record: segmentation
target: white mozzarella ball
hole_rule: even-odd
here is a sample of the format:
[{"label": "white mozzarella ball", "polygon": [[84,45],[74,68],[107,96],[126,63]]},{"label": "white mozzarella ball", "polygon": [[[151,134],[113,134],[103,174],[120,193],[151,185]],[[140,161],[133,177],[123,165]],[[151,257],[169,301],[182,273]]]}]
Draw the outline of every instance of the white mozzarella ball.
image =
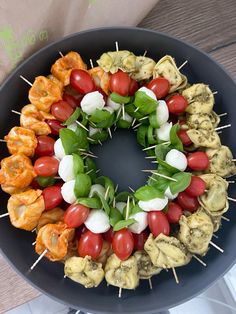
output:
[{"label": "white mozzarella ball", "polygon": [[95,91],[89,93],[84,96],[81,102],[81,105],[82,111],[89,115],[90,115],[97,109],[103,109],[104,105],[105,107],[105,102],[102,94],[97,91]]},{"label": "white mozzarella ball", "polygon": [[111,108],[116,111],[120,109],[121,105],[122,104],[117,103],[112,100],[111,101],[110,95],[107,100],[107,106]]},{"label": "white mozzarella ball", "polygon": [[145,212],[139,212],[135,214],[130,216],[129,218],[132,218],[136,220],[137,221],[133,224],[129,226],[130,231],[134,233],[139,234],[144,230],[145,230],[148,224],[147,217],[148,214]]},{"label": "white mozzarella ball", "polygon": [[106,106],[103,108],[103,109],[107,111],[111,114],[114,112],[114,109],[110,107]]},{"label": "white mozzarella ball", "polygon": [[169,118],[169,112],[166,102],[164,100],[160,100],[159,99],[158,104],[156,111],[157,121],[160,126],[167,122]]},{"label": "white mozzarella ball", "polygon": [[56,140],[54,144],[54,149],[55,157],[59,159],[60,161],[65,155],[66,157],[66,154],[63,146],[62,143],[61,139],[60,138]]},{"label": "white mozzarella ball", "polygon": [[133,119],[130,115],[125,112],[124,117],[122,114],[121,119],[128,122],[129,123],[131,123]]},{"label": "white mozzarella ball", "polygon": [[105,188],[100,184],[95,184],[91,186],[90,190],[89,197],[93,197],[95,193],[96,193],[104,197],[106,192]]},{"label": "white mozzarella ball", "polygon": [[187,159],[185,155],[181,152],[175,149],[171,149],[167,154],[165,159],[166,163],[167,163],[173,167],[181,171],[184,171],[187,167]]},{"label": "white mozzarella ball", "polygon": [[71,181],[66,182],[62,185],[61,190],[62,196],[65,201],[70,204],[71,204],[75,203],[76,199],[76,197],[74,191],[75,184],[75,180],[71,180]]},{"label": "white mozzarella ball", "polygon": [[91,232],[96,233],[103,233],[109,230],[110,228],[109,219],[106,213],[101,209],[94,209],[92,210],[91,210],[88,217],[84,223],[85,225]]},{"label": "white mozzarella ball", "polygon": [[73,156],[71,155],[67,155],[63,157],[63,158],[60,162],[58,172],[59,176],[63,179],[62,180],[66,182],[71,180],[75,179],[74,170],[74,163]]},{"label": "white mozzarella ball", "polygon": [[124,202],[117,202],[115,207],[119,210],[121,214],[123,214],[123,210],[127,204]]},{"label": "white mozzarella ball", "polygon": [[166,206],[168,202],[168,198],[166,197],[162,198],[164,199],[160,198],[156,198],[146,201],[139,201],[138,204],[141,209],[148,212],[151,211],[161,211]]},{"label": "white mozzarella ball", "polygon": [[163,141],[169,141],[170,139],[170,131],[172,127],[172,122],[170,123],[167,122],[162,125],[161,126],[160,128],[156,129],[156,134],[158,138],[159,139]]},{"label": "white mozzarella ball", "polygon": [[175,199],[178,195],[178,193],[174,194],[172,194],[170,188],[169,187],[169,185],[165,191],[165,193],[164,193],[167,198],[171,200]]},{"label": "white mozzarella ball", "polygon": [[151,90],[146,87],[142,87],[137,91],[141,91],[145,93],[146,95],[155,100],[157,100],[155,93]]},{"label": "white mozzarella ball", "polygon": [[94,128],[90,126],[89,127],[89,136],[93,136],[94,135],[101,131],[101,129],[99,128]]},{"label": "white mozzarella ball", "polygon": [[73,131],[74,132],[75,132],[78,126],[75,122],[67,126],[67,128]]}]

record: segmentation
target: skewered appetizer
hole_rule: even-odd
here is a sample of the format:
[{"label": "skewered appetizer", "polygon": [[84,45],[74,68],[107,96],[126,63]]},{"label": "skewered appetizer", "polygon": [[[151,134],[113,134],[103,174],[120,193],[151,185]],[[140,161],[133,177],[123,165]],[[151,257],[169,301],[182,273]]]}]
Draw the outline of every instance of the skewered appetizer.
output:
[{"label": "skewered appetizer", "polygon": [[[171,267],[178,282],[175,268],[187,265],[193,257],[204,264],[196,255],[204,256],[207,252],[214,232],[220,228],[222,215],[229,210],[227,190],[229,184],[225,178],[236,175],[236,168],[230,148],[222,145],[218,134],[220,118],[213,110],[215,97],[208,85],[201,83],[190,85],[171,56],[166,55],[156,62],[145,56],[137,56],[128,50],[104,52],[97,61],[98,65],[89,69],[77,52],[70,52],[58,59],[52,66],[48,77],[37,76],[29,91],[29,103],[23,107],[20,114],[20,126],[14,126],[4,138],[11,156],[1,159],[0,182],[3,191],[11,195],[7,203],[8,215],[13,226],[29,231],[36,230],[35,250],[40,258],[31,266],[32,270],[43,256],[52,261],[60,261],[64,263],[65,276],[87,288],[97,287],[105,277],[108,284],[121,289],[135,289],[141,279],[148,279],[151,287],[151,277]],[[137,133],[137,140],[157,167],[153,170],[143,170],[151,173],[147,183],[132,193],[117,191],[109,177],[98,176],[93,154],[90,150],[91,145],[100,144],[108,138],[114,125],[119,128],[133,128]]]}]

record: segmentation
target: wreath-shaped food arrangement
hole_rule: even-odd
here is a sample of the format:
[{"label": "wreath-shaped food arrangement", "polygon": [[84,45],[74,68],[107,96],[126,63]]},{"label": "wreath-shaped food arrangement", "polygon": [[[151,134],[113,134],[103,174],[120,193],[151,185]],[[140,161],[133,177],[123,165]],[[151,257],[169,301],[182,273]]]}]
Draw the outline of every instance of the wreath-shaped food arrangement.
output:
[{"label": "wreath-shaped food arrangement", "polygon": [[[10,194],[7,206],[8,212],[0,217],[9,215],[12,225],[17,228],[36,232],[35,250],[39,257],[31,269],[44,257],[52,261],[64,262],[65,276],[89,288],[97,287],[105,277],[108,284],[124,289],[136,289],[141,279],[149,279],[164,269],[172,269],[178,283],[175,268],[186,265],[194,258],[205,265],[199,257],[207,253],[213,234],[220,228],[222,216],[229,208],[227,190],[229,182],[225,178],[236,175],[236,169],[230,148],[222,145],[218,134],[220,118],[213,110],[214,96],[209,87],[202,83],[190,85],[171,56],[166,55],[157,62],[145,56],[136,56],[132,51],[116,51],[103,53],[97,62],[98,66],[88,69],[78,52],[70,52],[58,59],[52,66],[50,75],[36,77],[29,91],[29,103],[20,112],[20,126],[14,126],[4,138],[11,156],[1,160],[0,181],[2,190]],[[101,144],[110,136],[113,125],[117,128],[133,128],[137,133],[137,141],[147,153],[147,158],[157,166],[154,170],[143,170],[151,173],[145,185],[132,192],[118,192],[109,177],[99,176],[94,160],[95,155],[90,151],[90,145]]]}]

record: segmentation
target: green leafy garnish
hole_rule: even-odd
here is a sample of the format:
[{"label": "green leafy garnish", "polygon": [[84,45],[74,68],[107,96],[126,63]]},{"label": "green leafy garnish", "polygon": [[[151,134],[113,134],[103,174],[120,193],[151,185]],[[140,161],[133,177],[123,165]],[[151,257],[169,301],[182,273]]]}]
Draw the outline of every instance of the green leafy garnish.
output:
[{"label": "green leafy garnish", "polygon": [[131,219],[123,220],[118,221],[115,225],[113,229],[115,231],[117,231],[127,227],[132,224],[136,222],[136,220],[132,218]]},{"label": "green leafy garnish", "polygon": [[82,157],[77,154],[73,153],[72,156],[73,154],[73,168],[75,176],[79,173],[83,173],[84,171],[84,165]]},{"label": "green leafy garnish", "polygon": [[145,185],[145,186],[140,187],[135,193],[134,195],[137,199],[143,201],[147,201],[156,198],[164,198],[164,193],[158,190],[152,186]]},{"label": "green leafy garnish", "polygon": [[179,172],[180,170],[170,165],[158,157],[157,156],[157,160],[159,164],[163,166],[163,168],[167,169],[171,174],[173,174]]},{"label": "green leafy garnish", "polygon": [[117,121],[116,126],[119,128],[127,129],[130,128],[130,127],[132,123],[133,122],[128,122],[127,120],[123,120],[122,117]]},{"label": "green leafy garnish", "polygon": [[176,149],[180,151],[183,151],[183,146],[182,142],[178,136],[177,133],[178,132],[180,128],[179,124],[176,124],[172,126],[170,132],[170,138],[171,146]]},{"label": "green leafy garnish", "polygon": [[125,105],[125,110],[128,114],[134,118],[136,118],[138,120],[144,116],[141,112],[138,111],[140,110],[136,111],[136,109],[137,109],[135,105],[132,103]]},{"label": "green leafy garnish", "polygon": [[154,134],[155,129],[151,126],[149,124],[147,132],[148,144],[151,145],[156,144],[158,140],[155,136],[155,132]]},{"label": "green leafy garnish", "polygon": [[76,131],[75,132],[76,136],[77,134],[78,143],[78,147],[84,149],[88,150],[89,146],[89,143],[87,138],[88,134],[88,132],[84,129],[80,127],[77,127]]},{"label": "green leafy garnish", "polygon": [[155,149],[155,153],[156,157],[162,160],[164,160],[166,156],[166,155],[171,149],[168,145],[164,144],[160,144],[156,145]]},{"label": "green leafy garnish", "polygon": [[130,97],[128,96],[122,96],[114,92],[110,94],[110,96],[111,100],[117,103],[121,104],[125,104],[130,102]]},{"label": "green leafy garnish", "polygon": [[106,192],[108,189],[107,197],[108,203],[111,203],[113,201],[115,190],[114,192],[114,187],[113,183],[110,178],[109,178],[105,176],[101,176],[99,177],[95,180],[96,185],[97,184],[100,184],[105,187]]},{"label": "green leafy garnish", "polygon": [[110,214],[110,207],[108,203],[104,197],[100,194],[99,193],[95,193],[100,200],[102,204],[102,207],[107,215],[109,216]]},{"label": "green leafy garnish", "polygon": [[41,187],[45,188],[45,187],[54,185],[54,184],[56,181],[54,177],[52,176],[45,177],[41,176],[37,176],[36,179],[36,180]]},{"label": "green leafy garnish", "polygon": [[77,199],[77,203],[81,204],[90,208],[96,209],[100,209],[102,206],[100,199],[94,197],[92,198],[79,198]]},{"label": "green leafy garnish", "polygon": [[122,192],[120,192],[116,197],[116,202],[126,202],[128,198],[128,196],[132,196],[131,193],[124,191]]},{"label": "green leafy garnish", "polygon": [[95,181],[96,177],[96,172],[97,168],[95,162],[91,159],[93,158],[87,157],[84,162],[86,171],[90,177],[93,183]]},{"label": "green leafy garnish", "polygon": [[79,108],[76,108],[72,115],[62,124],[67,126],[71,124],[77,120],[79,118],[81,111]]},{"label": "green leafy garnish", "polygon": [[145,92],[141,91],[137,91],[135,94],[134,104],[139,110],[142,114],[147,115],[151,113],[156,110],[157,106],[158,106],[158,102],[147,95]]},{"label": "green leafy garnish", "polygon": [[154,128],[158,128],[161,126],[158,124],[156,112],[152,112],[149,116],[149,121],[150,125]]},{"label": "green leafy garnish", "polygon": [[62,128],[59,132],[59,135],[62,142],[62,145],[64,149],[66,154],[69,155],[73,153],[78,152],[79,147],[78,136],[71,130],[66,128]]},{"label": "green leafy garnish", "polygon": [[111,207],[110,210],[110,223],[113,228],[120,220],[123,220],[123,217],[119,210],[117,208]]},{"label": "green leafy garnish", "polygon": [[137,204],[134,206],[131,205],[130,208],[130,212],[129,216],[130,216],[143,211]]},{"label": "green leafy garnish", "polygon": [[91,179],[89,175],[82,173],[81,173],[77,175],[75,181],[74,191],[76,198],[87,197],[90,191],[91,185]]},{"label": "green leafy garnish", "polygon": [[112,126],[114,122],[115,118],[115,114],[108,111],[104,109],[96,109],[94,113],[89,117],[89,120],[96,124],[96,127],[101,128],[107,128]]},{"label": "green leafy garnish", "polygon": [[144,125],[142,125],[138,127],[137,134],[137,141],[140,145],[144,147],[148,146],[147,136],[148,126]]},{"label": "green leafy garnish", "polygon": [[171,177],[176,180],[177,180],[177,182],[171,181],[169,185],[171,193],[174,194],[184,191],[189,185],[191,181],[191,173],[185,172],[180,172],[175,174]]}]

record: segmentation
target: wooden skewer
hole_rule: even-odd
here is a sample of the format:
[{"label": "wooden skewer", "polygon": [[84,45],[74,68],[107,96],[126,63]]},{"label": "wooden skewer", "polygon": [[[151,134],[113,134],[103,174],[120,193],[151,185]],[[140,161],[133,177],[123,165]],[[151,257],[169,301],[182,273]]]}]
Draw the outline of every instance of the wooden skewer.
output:
[{"label": "wooden skewer", "polygon": [[236,182],[234,180],[233,180],[226,181],[230,184],[234,184]]},{"label": "wooden skewer", "polygon": [[134,110],[135,114],[140,108],[138,107]]},{"label": "wooden skewer", "polygon": [[193,259],[194,258],[205,267],[208,265],[195,255],[193,255]]},{"label": "wooden skewer", "polygon": [[236,202],[236,199],[229,197],[226,198],[231,201]]},{"label": "wooden skewer", "polygon": [[151,161],[151,163],[158,164],[160,162],[156,161]]},{"label": "wooden skewer", "polygon": [[9,216],[9,213],[6,213],[1,215],[0,214],[0,218],[3,218]]},{"label": "wooden skewer", "polygon": [[176,283],[179,284],[179,280],[175,269],[176,268],[172,267],[172,270]]},{"label": "wooden skewer", "polygon": [[114,208],[116,205],[116,201],[114,196],[113,200],[113,204],[112,204]]},{"label": "wooden skewer", "polygon": [[221,218],[226,221],[229,222],[230,222],[230,219],[222,215],[222,217]]},{"label": "wooden skewer", "polygon": [[130,202],[130,197],[128,196],[127,202],[126,215],[125,219],[127,220],[129,216]]},{"label": "wooden skewer", "polygon": [[81,127],[87,131],[89,132],[89,131],[83,124],[76,120],[75,122]]},{"label": "wooden skewer", "polygon": [[124,104],[122,104],[122,117],[124,121],[125,119],[125,111]]},{"label": "wooden skewer", "polygon": [[94,68],[93,62],[91,58],[90,61],[91,68]]},{"label": "wooden skewer", "polygon": [[117,184],[116,183],[115,192],[115,194],[118,190],[119,185]]},{"label": "wooden skewer", "polygon": [[94,171],[94,169],[93,169],[91,169],[84,174],[88,174],[87,175]]},{"label": "wooden skewer", "polygon": [[122,288],[120,286],[118,296],[120,299],[122,296]]},{"label": "wooden skewer", "polygon": [[215,248],[222,253],[225,251],[213,242],[211,240],[209,243]]},{"label": "wooden skewer", "polygon": [[97,171],[96,169],[96,174],[100,172],[101,170],[102,169],[98,169]]},{"label": "wooden skewer", "polygon": [[93,142],[95,142],[95,140],[89,137],[87,137],[87,139]]},{"label": "wooden skewer", "polygon": [[136,118],[134,118],[131,125],[133,127],[136,121]]},{"label": "wooden skewer", "polygon": [[117,119],[118,119],[121,113],[122,107],[122,106],[118,109],[117,114]]},{"label": "wooden skewer", "polygon": [[141,150],[146,151],[154,148],[158,145],[156,144],[157,145],[150,146]]},{"label": "wooden skewer", "polygon": [[135,205],[135,200],[133,196],[132,201],[134,207]]},{"label": "wooden skewer", "polygon": [[153,180],[154,181],[156,182],[159,181],[154,178],[150,176],[149,175],[149,179]]},{"label": "wooden skewer", "polygon": [[215,128],[215,132],[216,131],[227,128],[231,127],[231,124],[227,124],[229,125],[225,125],[220,127]]},{"label": "wooden skewer", "polygon": [[218,134],[222,134],[222,131],[217,131]]},{"label": "wooden skewer", "polygon": [[215,95],[218,94],[218,91],[215,91],[211,94]]},{"label": "wooden skewer", "polygon": [[61,57],[65,57],[64,56],[61,51],[58,51]]},{"label": "wooden skewer", "polygon": [[187,60],[183,62],[178,68],[179,72],[188,62],[188,60]]},{"label": "wooden skewer", "polygon": [[168,179],[172,181],[177,182],[177,180],[172,178],[159,173],[154,170],[140,170],[143,172],[149,172],[161,177]]},{"label": "wooden skewer", "polygon": [[65,274],[63,277],[64,279],[68,277],[66,276]]},{"label": "wooden skewer", "polygon": [[236,160],[236,159],[233,159],[231,160],[235,162]]},{"label": "wooden skewer", "polygon": [[134,130],[140,126],[141,125],[143,124],[141,123],[138,124],[133,127]]},{"label": "wooden skewer", "polygon": [[220,117],[226,116],[228,113],[226,112],[221,114],[217,115]]},{"label": "wooden skewer", "polygon": [[103,145],[101,141],[99,139],[98,142],[101,146]]},{"label": "wooden skewer", "polygon": [[109,136],[112,140],[112,135],[111,130],[109,127],[108,129]]},{"label": "wooden skewer", "polygon": [[156,156],[146,156],[145,159],[156,159]]},{"label": "wooden skewer", "polygon": [[36,243],[36,242],[35,240],[32,244],[33,247]]},{"label": "wooden skewer", "polygon": [[81,156],[82,155],[86,157],[98,158],[98,156],[94,155],[89,153],[81,152]]},{"label": "wooden skewer", "polygon": [[127,187],[134,193],[135,192],[133,188],[129,186]]},{"label": "wooden skewer", "polygon": [[25,82],[31,86],[33,86],[33,84],[23,76],[21,75],[20,74],[20,78],[24,80]]},{"label": "wooden skewer", "polygon": [[220,238],[215,234],[213,232],[212,236],[217,239]]},{"label": "wooden skewer", "polygon": [[0,139],[0,142],[8,142],[6,140]]},{"label": "wooden skewer", "polygon": [[116,40],[115,43],[116,50],[118,53],[119,49],[118,42]]},{"label": "wooden skewer", "polygon": [[74,313],[77,314],[78,314],[82,311],[78,310]]},{"label": "wooden skewer", "polygon": [[151,278],[148,279],[149,283],[150,290],[154,289],[153,288]]},{"label": "wooden skewer", "polygon": [[144,58],[146,56],[147,52],[147,50],[145,50],[143,56]]},{"label": "wooden skewer", "polygon": [[150,118],[148,116],[144,116],[146,117],[142,117],[141,119],[138,120],[140,121]]},{"label": "wooden skewer", "polygon": [[13,110],[10,111],[16,114],[21,115],[21,113],[17,111]]},{"label": "wooden skewer", "polygon": [[30,270],[33,270],[39,262],[46,254],[48,251],[46,248],[43,252],[38,258],[35,262],[30,268]]},{"label": "wooden skewer", "polygon": [[105,197],[104,195],[105,201],[107,199],[110,187],[109,185],[107,189],[106,188]]},{"label": "wooden skewer", "polygon": [[36,228],[35,228],[31,230],[32,233],[36,231]]}]

